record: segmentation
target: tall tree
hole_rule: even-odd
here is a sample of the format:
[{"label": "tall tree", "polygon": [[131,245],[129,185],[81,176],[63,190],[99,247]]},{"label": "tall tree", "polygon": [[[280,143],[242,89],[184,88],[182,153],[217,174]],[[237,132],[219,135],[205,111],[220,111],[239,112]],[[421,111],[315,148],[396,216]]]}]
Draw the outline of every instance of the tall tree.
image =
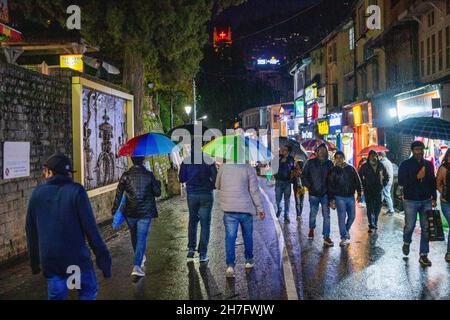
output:
[{"label": "tall tree", "polygon": [[[76,4],[81,8],[81,27],[80,34],[90,42],[99,46],[106,57],[117,63],[123,67],[123,85],[131,91],[135,98],[135,119],[136,133],[142,133],[143,101],[145,90],[145,75],[151,74],[154,81],[159,82],[164,85],[173,87],[195,77],[203,55],[202,51],[208,39],[206,25],[213,15],[230,6],[240,4],[246,0],[113,0],[78,0]],[[74,4],[72,0],[31,0],[14,2],[14,8],[19,10],[28,18],[45,24],[49,19],[57,21],[61,26],[65,26],[68,15],[66,11],[68,6]]]}]

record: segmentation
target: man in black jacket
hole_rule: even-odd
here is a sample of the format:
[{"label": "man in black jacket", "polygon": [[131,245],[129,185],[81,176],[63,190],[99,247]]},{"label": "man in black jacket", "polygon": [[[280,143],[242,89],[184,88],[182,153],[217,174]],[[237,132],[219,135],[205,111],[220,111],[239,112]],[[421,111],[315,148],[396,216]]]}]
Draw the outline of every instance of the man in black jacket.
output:
[{"label": "man in black jacket", "polygon": [[293,169],[294,171],[295,162],[294,158],[290,154],[292,151],[292,147],[288,145],[282,147],[280,151],[279,166],[278,171],[275,175],[276,182],[275,187],[275,191],[277,210],[277,219],[281,214],[281,201],[284,197],[284,218],[285,222],[290,223],[289,216],[290,202],[292,186],[291,187],[292,173]]},{"label": "man in black jacket", "polygon": [[369,226],[368,232],[371,233],[377,230],[378,219],[382,205],[382,196],[383,188],[388,184],[389,176],[385,168],[378,159],[378,155],[375,151],[371,150],[368,157],[368,161],[362,165],[359,174],[363,187],[364,195],[366,199],[367,207],[367,214]]},{"label": "man in black jacket", "polygon": [[316,150],[316,158],[308,160],[306,163],[303,174],[303,185],[308,188],[310,207],[310,219],[309,224],[310,230],[308,236],[309,240],[314,238],[314,230],[316,227],[316,219],[320,204],[322,208],[323,222],[323,231],[324,245],[329,246],[333,246],[334,244],[330,237],[330,213],[327,184],[327,178],[329,173],[333,167],[333,163],[329,158],[327,146],[325,144],[321,144]]},{"label": "man in black jacket", "polygon": [[350,230],[355,218],[355,193],[357,193],[357,201],[360,202],[362,190],[360,179],[354,167],[345,163],[345,156],[343,152],[339,151],[335,153],[335,164],[328,177],[328,192],[331,205],[331,208],[337,209],[339,227],[341,239],[340,246],[342,247],[348,244],[350,239]]},{"label": "man in black jacket", "polygon": [[416,141],[411,144],[412,157],[402,162],[399,168],[399,183],[403,188],[405,215],[405,223],[403,239],[404,240],[403,251],[404,255],[408,255],[410,250],[410,245],[415,227],[417,218],[417,213],[419,213],[421,229],[420,252],[420,264],[424,267],[430,267],[432,262],[428,259],[429,247],[428,224],[426,218],[426,212],[436,206],[437,193],[436,190],[436,182],[434,170],[432,163],[424,159],[424,145],[421,141]]},{"label": "man in black jacket", "polygon": [[64,154],[56,153],[49,158],[43,168],[43,175],[46,181],[35,189],[29,202],[26,220],[26,234],[32,274],[39,274],[42,268],[44,275],[47,279],[49,300],[67,300],[69,291],[69,278],[75,280],[73,289],[78,289],[79,300],[95,300],[97,293],[97,284],[96,275],[92,262],[90,252],[86,244],[86,238],[96,257],[96,264],[102,271],[105,278],[111,277],[111,256],[101,236],[85,189],[79,183],[74,183],[70,176],[72,170],[71,162]]},{"label": "man in black jacket", "polygon": [[158,216],[155,197],[161,196],[161,185],[152,172],[148,171],[143,164],[145,157],[132,157],[133,166],[121,176],[118,186],[112,213],[114,215],[120,204],[123,195],[126,194],[126,198],[123,213],[130,229],[132,245],[135,253],[132,275],[141,277],[146,275],[143,269],[145,261],[145,253],[148,233],[152,219]]}]

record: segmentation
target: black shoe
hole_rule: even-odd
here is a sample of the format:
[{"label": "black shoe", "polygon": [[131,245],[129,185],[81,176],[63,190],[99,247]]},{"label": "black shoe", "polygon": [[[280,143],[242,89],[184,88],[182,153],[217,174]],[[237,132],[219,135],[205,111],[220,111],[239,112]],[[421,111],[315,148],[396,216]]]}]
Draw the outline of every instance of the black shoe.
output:
[{"label": "black shoe", "polygon": [[187,255],[188,262],[189,260],[193,260],[195,255],[195,251],[189,251]]},{"label": "black shoe", "polygon": [[403,254],[406,256],[408,256],[410,251],[410,244],[407,244],[405,242],[402,248]]},{"label": "black shoe", "polygon": [[368,232],[369,234],[373,233],[373,228],[371,227],[369,227]]},{"label": "black shoe", "polygon": [[424,255],[420,257],[419,261],[422,267],[431,267],[432,265],[431,261],[428,259],[426,255]]}]

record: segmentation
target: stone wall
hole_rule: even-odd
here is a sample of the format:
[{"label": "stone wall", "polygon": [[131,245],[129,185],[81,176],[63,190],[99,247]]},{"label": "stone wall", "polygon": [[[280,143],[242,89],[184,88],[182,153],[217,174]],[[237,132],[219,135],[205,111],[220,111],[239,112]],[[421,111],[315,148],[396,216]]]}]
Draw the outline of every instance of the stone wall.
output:
[{"label": "stone wall", "polygon": [[[0,62],[0,265],[26,253],[25,224],[26,211],[29,199],[34,189],[38,184],[43,182],[41,168],[47,157],[59,150],[72,158],[71,81],[71,72],[66,76],[50,77],[16,66]],[[4,141],[29,141],[31,145],[30,164],[30,176],[26,178],[3,180],[3,145]],[[111,208],[114,195],[114,191],[93,197],[91,201],[98,223],[111,219]]]}]

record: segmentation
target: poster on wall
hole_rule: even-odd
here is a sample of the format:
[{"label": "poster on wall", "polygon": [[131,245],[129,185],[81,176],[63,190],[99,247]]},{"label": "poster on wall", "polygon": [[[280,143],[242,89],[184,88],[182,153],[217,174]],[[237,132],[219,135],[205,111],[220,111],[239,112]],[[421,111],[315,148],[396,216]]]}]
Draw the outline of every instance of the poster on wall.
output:
[{"label": "poster on wall", "polygon": [[121,98],[110,95],[85,87],[83,89],[82,110],[84,151],[83,149],[84,167],[84,185],[87,190],[91,190],[118,182],[119,179],[127,168],[127,158],[117,156],[120,146],[124,144],[128,139],[127,135],[126,100]]},{"label": "poster on wall", "polygon": [[3,153],[4,162],[3,165],[3,179],[10,179],[17,178],[26,177],[30,176],[30,142],[5,142],[3,148],[4,148]]}]

